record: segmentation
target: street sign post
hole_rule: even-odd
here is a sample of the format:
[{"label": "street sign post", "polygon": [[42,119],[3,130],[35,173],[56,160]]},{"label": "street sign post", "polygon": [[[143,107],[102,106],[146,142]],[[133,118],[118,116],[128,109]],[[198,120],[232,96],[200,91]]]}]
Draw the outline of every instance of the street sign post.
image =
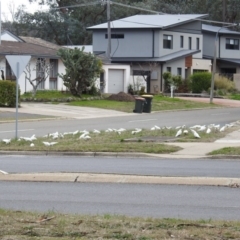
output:
[{"label": "street sign post", "polygon": [[15,137],[17,140],[18,136],[18,82],[20,77],[26,66],[29,62],[31,58],[31,56],[29,55],[6,55],[6,58],[12,70],[16,77],[16,122]]}]

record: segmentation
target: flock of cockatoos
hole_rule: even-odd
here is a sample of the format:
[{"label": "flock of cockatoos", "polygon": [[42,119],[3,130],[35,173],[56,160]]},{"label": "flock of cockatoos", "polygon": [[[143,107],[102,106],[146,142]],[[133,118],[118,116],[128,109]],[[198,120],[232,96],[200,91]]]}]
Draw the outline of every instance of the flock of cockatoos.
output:
[{"label": "flock of cockatoos", "polygon": [[[196,138],[200,138],[201,133],[206,132],[204,133],[209,134],[212,132],[218,132],[216,131],[222,132],[226,130],[226,129],[234,126],[234,124],[226,124],[222,126],[214,124],[209,124],[211,125],[197,125],[187,128],[185,125],[176,127],[175,128],[169,127],[160,127],[156,125],[149,130],[154,131],[155,131],[167,129],[170,130],[170,129],[174,129],[177,131],[175,137],[178,137],[182,135],[192,134]],[[61,133],[57,132],[48,134],[44,136],[43,137],[43,138],[47,138],[53,140],[64,138],[65,135],[75,135],[80,134],[79,139],[83,139],[86,140],[91,139],[90,132],[86,130],[81,131],[77,130],[78,131]],[[21,137],[17,140],[22,141],[31,142],[30,147],[34,147],[35,146],[33,142],[33,141],[37,139],[35,135],[35,134],[30,137]],[[123,128],[117,129],[108,128],[105,132],[116,132],[117,134],[121,134],[122,132],[127,131],[127,130]],[[59,142],[53,142],[42,141],[43,145],[47,147],[53,146]],[[137,134],[141,132],[143,130],[140,128],[136,128],[133,130],[131,130],[131,134]],[[9,144],[11,143],[11,139],[2,139],[2,142]],[[94,134],[99,134],[102,132],[100,131],[95,129],[91,132]]]}]

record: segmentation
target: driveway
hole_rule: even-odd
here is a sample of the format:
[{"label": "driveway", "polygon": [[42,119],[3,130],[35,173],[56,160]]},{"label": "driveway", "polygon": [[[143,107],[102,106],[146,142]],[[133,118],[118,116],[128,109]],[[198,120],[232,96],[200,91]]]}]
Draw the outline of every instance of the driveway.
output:
[{"label": "driveway", "polygon": [[[71,106],[63,104],[56,104],[58,105],[53,104],[35,103],[21,103],[21,107],[18,110],[19,114],[29,114],[42,115],[50,117],[50,116],[66,118],[79,119],[81,119],[107,117],[119,116],[134,115],[134,113],[128,113],[112,110],[88,107],[79,107]],[[5,114],[11,115],[11,113],[15,113],[17,109],[13,108],[0,108],[0,112],[2,115]]]}]

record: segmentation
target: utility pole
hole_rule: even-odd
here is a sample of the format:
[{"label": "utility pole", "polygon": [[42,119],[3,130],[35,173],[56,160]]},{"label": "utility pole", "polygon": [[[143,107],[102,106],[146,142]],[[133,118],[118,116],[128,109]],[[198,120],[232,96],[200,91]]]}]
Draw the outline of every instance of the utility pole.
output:
[{"label": "utility pole", "polygon": [[107,14],[108,30],[108,39],[107,52],[106,54],[108,59],[109,61],[111,57],[111,26],[110,11],[110,0],[107,0]]}]

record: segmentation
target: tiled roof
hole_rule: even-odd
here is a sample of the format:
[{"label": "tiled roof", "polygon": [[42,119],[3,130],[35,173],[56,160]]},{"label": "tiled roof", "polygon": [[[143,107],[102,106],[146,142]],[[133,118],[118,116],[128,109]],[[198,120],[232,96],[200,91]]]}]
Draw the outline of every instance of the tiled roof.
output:
[{"label": "tiled roof", "polygon": [[27,43],[30,43],[43,46],[49,48],[55,49],[57,50],[61,48],[62,46],[52,43],[48,41],[42,40],[44,39],[32,37],[21,36],[19,37]]},{"label": "tiled roof", "polygon": [[31,55],[32,57],[36,57],[45,58],[43,57],[50,58],[55,58],[53,59],[59,58],[57,55],[57,50],[59,49],[55,49],[48,47],[39,45],[31,43],[22,42],[6,41],[1,41],[0,50],[0,55]]}]

